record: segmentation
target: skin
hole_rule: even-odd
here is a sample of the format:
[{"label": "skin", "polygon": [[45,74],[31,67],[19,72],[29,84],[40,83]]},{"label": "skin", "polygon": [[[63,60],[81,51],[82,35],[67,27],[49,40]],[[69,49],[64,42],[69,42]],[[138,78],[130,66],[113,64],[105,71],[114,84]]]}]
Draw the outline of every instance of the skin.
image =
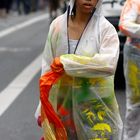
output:
[{"label": "skin", "polygon": [[98,1],[99,0],[76,0],[76,14],[74,18],[69,18],[69,20],[68,24],[69,24],[68,28],[69,38],[72,39],[77,40],[79,39],[82,32],[83,32],[84,28],[85,27],[88,20],[91,14],[91,13],[96,5]]}]

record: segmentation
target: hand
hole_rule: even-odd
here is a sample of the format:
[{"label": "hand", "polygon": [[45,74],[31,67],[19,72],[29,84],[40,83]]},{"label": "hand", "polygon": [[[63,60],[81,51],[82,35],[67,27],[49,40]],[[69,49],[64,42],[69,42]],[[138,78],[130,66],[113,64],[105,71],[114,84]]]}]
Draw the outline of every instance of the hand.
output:
[{"label": "hand", "polygon": [[52,62],[51,67],[52,71],[60,73],[60,72],[64,72],[63,65],[60,61],[60,59],[61,58],[57,57],[53,60],[53,64]]}]

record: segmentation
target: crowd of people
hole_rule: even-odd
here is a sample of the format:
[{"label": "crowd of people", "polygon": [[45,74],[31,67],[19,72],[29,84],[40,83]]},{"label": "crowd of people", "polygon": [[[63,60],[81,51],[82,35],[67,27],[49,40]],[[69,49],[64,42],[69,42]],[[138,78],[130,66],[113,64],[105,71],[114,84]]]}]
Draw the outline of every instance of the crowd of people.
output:
[{"label": "crowd of people", "polygon": [[18,13],[19,15],[24,14],[26,15],[32,12],[35,12],[39,10],[43,10],[47,8],[48,8],[48,9],[50,13],[50,17],[53,19],[57,16],[59,12],[58,13],[58,9],[60,9],[62,13],[66,7],[65,2],[65,0],[0,0],[0,18],[4,18],[7,17],[8,14],[12,11],[14,11]]},{"label": "crowd of people", "polygon": [[0,17],[5,17],[12,11],[17,11],[18,14],[29,14],[31,12],[39,10],[40,8],[44,8],[43,5],[46,6],[47,0],[0,0]]}]

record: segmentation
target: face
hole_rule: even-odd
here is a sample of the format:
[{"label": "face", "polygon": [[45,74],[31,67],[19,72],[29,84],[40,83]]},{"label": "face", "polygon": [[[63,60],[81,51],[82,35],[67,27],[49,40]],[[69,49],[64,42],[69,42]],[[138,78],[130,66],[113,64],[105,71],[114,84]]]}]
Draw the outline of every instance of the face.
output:
[{"label": "face", "polygon": [[95,7],[98,1],[99,0],[76,0],[76,4],[77,10],[79,10],[84,13],[91,13],[92,11]]}]

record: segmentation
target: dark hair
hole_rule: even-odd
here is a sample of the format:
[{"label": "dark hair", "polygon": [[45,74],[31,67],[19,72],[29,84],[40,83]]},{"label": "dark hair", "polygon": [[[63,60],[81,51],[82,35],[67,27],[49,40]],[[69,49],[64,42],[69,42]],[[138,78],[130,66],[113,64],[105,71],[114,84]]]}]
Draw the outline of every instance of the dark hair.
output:
[{"label": "dark hair", "polygon": [[72,17],[74,18],[76,15],[76,2],[75,2],[71,12]]},{"label": "dark hair", "polygon": [[[76,15],[76,2],[75,0],[74,5],[72,9],[71,14],[72,16],[71,17],[72,21],[75,17]],[[96,9],[97,8],[94,8],[91,15],[93,15]],[[69,6],[69,8],[70,8],[70,7]]]}]

